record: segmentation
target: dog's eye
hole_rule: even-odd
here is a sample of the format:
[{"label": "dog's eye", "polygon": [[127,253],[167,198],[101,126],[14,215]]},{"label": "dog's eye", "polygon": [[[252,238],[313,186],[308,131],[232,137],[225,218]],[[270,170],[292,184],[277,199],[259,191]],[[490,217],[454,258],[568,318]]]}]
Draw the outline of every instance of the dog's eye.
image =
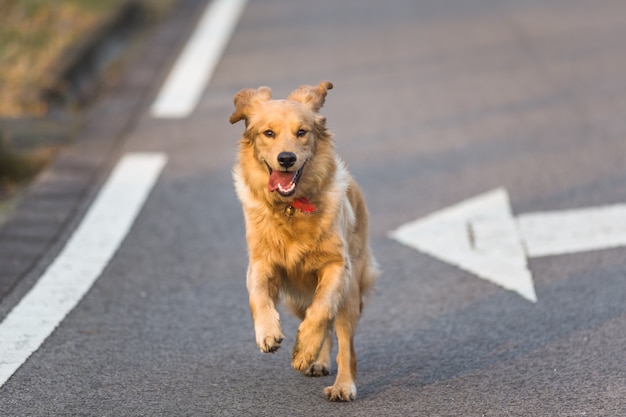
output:
[{"label": "dog's eye", "polygon": [[263,132],[264,135],[269,138],[275,138],[275,132],[271,130],[267,130]]},{"label": "dog's eye", "polygon": [[302,129],[301,129],[296,132],[296,137],[300,138],[305,136],[307,133],[307,131]]}]

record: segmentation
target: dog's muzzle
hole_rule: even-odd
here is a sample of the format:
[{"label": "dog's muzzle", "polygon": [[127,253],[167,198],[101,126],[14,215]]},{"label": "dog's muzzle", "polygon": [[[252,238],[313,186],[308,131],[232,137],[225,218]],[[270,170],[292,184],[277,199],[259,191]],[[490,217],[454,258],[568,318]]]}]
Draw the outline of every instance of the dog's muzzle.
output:
[{"label": "dog's muzzle", "polygon": [[[272,169],[266,161],[269,172],[268,190],[271,192],[277,191],[281,196],[286,197],[292,195],[295,191],[299,180],[301,176],[304,165],[299,169],[294,171],[281,171]],[[291,162],[290,168],[293,164]]]}]

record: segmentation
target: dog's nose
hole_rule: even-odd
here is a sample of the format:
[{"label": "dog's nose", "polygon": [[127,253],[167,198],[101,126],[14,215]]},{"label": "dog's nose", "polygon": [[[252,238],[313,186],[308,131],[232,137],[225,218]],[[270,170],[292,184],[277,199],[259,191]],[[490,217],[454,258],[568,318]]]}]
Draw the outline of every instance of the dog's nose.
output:
[{"label": "dog's nose", "polygon": [[277,159],[280,165],[285,168],[289,168],[289,167],[293,166],[297,159],[297,157],[294,153],[290,152],[282,152],[278,154]]}]

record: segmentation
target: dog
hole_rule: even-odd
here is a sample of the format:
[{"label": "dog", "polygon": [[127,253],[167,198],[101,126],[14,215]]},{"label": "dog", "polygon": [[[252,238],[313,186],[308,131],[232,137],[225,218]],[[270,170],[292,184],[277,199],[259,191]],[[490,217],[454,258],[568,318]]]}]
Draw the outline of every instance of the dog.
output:
[{"label": "dog", "polygon": [[379,274],[379,270],[368,243],[368,214],[361,191],[334,150],[334,141],[326,126],[326,118],[319,112],[333,83],[325,81],[316,86],[303,85],[290,93],[287,99],[273,101],[270,88],[242,89],[234,98],[235,109],[229,119],[232,124],[245,120],[245,130],[241,138],[233,175],[236,193],[243,206],[249,259],[247,274],[247,286],[257,345],[262,352],[276,352],[283,340],[277,304],[282,298],[301,321],[292,353],[292,367],[309,377],[329,375],[333,328],[338,341],[337,376],[333,385],[325,388],[324,393],[330,401],[350,401],[356,398],[355,382],[357,363],[353,339],[365,300]]}]

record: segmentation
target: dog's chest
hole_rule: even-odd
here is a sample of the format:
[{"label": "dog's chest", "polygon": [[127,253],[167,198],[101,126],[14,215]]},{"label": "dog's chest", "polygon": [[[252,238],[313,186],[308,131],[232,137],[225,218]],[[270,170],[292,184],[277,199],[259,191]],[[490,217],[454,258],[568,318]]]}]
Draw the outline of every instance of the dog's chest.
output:
[{"label": "dog's chest", "polygon": [[283,268],[287,271],[302,273],[315,271],[330,258],[342,257],[343,250],[338,237],[334,235],[330,228],[320,223],[315,214],[296,213],[292,216],[279,215],[275,214],[268,218],[258,218],[259,221],[254,224],[248,224],[248,240],[251,245],[251,252],[264,257],[266,261]]}]

